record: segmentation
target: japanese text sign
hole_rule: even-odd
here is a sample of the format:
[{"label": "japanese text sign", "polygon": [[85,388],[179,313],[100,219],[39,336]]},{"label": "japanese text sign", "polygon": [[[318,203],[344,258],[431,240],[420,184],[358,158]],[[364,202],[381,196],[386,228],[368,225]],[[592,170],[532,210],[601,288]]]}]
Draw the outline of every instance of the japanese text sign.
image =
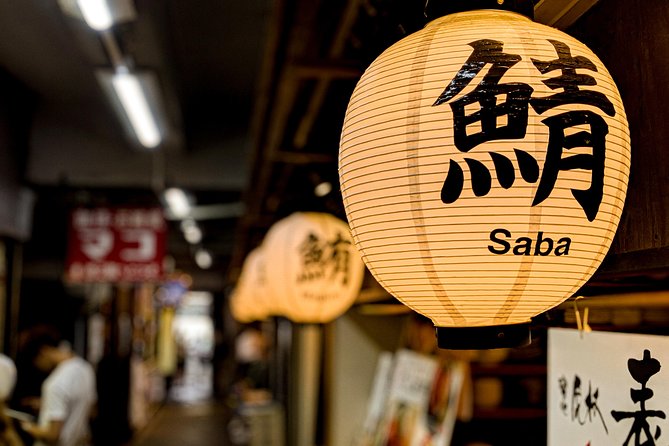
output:
[{"label": "japanese text sign", "polygon": [[66,273],[67,280],[80,283],[97,282],[134,282],[154,281],[162,279],[166,239],[166,225],[162,212],[159,208],[105,208],[85,209],[81,208],[73,211],[70,220],[67,266]]},{"label": "japanese text sign", "polygon": [[548,446],[628,446],[639,445],[652,446],[669,443],[669,352],[669,338],[658,336],[600,332],[580,333],[576,330],[552,329],[549,331],[548,354]]}]

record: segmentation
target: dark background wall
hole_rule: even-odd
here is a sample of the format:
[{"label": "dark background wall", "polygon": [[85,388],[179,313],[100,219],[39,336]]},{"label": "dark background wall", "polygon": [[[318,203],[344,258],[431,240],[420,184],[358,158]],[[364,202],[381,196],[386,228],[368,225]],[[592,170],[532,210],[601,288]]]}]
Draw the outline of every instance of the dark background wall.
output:
[{"label": "dark background wall", "polygon": [[0,67],[0,236],[7,236],[17,239],[24,240],[29,236],[33,195],[26,189],[22,187],[23,174],[25,170],[26,158],[28,151],[29,136],[34,104],[34,97],[24,86],[9,75]]},{"label": "dark background wall", "polygon": [[645,269],[666,268],[669,264],[669,126],[667,111],[669,99],[669,3],[665,0],[602,0],[569,30],[571,34],[588,45],[600,58],[609,69],[620,90],[628,117],[631,132],[632,162],[630,181],[624,213],[612,251],[613,257],[604,268],[621,272]]}]

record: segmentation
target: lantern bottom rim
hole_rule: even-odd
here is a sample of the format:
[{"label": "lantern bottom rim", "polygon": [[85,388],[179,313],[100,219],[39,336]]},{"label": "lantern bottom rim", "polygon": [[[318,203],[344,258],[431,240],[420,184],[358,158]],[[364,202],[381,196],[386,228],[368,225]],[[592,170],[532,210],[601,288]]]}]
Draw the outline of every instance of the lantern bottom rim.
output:
[{"label": "lantern bottom rim", "polygon": [[525,323],[489,326],[471,327],[436,327],[437,344],[440,349],[465,350],[477,350],[503,348],[511,348],[527,346],[531,343],[530,322]]}]

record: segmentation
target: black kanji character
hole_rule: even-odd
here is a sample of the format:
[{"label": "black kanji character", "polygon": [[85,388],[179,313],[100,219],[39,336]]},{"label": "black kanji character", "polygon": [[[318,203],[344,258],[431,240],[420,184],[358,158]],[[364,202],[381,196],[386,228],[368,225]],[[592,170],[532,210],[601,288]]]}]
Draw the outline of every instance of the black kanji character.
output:
[{"label": "black kanji character", "polygon": [[563,89],[564,91],[545,97],[531,99],[531,104],[537,113],[541,114],[550,109],[565,104],[582,104],[594,106],[600,109],[610,116],[615,116],[615,111],[612,103],[603,93],[589,90],[581,90],[578,86],[596,86],[596,80],[590,75],[577,73],[575,69],[584,69],[597,72],[597,68],[592,61],[583,56],[572,57],[569,47],[564,43],[554,40],[549,40],[558,54],[558,58],[550,61],[540,61],[533,58],[532,62],[542,75],[559,69],[562,75],[542,81],[552,90]]},{"label": "black kanji character", "polygon": [[307,237],[307,238],[300,246],[300,252],[302,253],[304,266],[307,267],[310,265],[317,264],[322,262],[323,254],[323,249],[320,245],[320,241],[318,237],[311,232]]},{"label": "black kanji character", "polygon": [[582,396],[581,389],[581,380],[579,376],[575,374],[572,391],[571,410],[571,417],[572,421],[576,420],[581,425],[585,424],[585,419],[581,419],[580,413]]},{"label": "black kanji character", "polygon": [[587,411],[588,421],[592,422],[594,416],[598,415],[606,433],[608,434],[608,429],[597,402],[599,395],[599,391],[598,387],[593,393],[592,388],[590,381],[589,384],[588,393],[585,400],[585,403]]},{"label": "black kanji character", "polygon": [[[590,187],[586,190],[572,190],[573,195],[582,207],[589,221],[593,221],[596,217],[603,197],[604,166],[605,160],[605,139],[608,132],[608,126],[602,117],[591,111],[582,110],[566,112],[543,120],[550,130],[548,151],[540,183],[532,205],[538,205],[551,195],[560,170],[582,169],[591,170],[592,174]],[[579,89],[580,86],[596,86],[596,80],[590,75],[577,73],[575,69],[583,69],[597,72],[597,68],[592,61],[583,56],[572,57],[569,47],[564,43],[554,40],[549,40],[557,52],[558,59],[546,61],[532,60],[536,68],[543,74],[557,70],[561,70],[561,75],[542,81],[553,90],[562,89],[563,91],[546,97],[532,98],[530,102],[534,110],[540,114],[564,104],[582,104],[597,107],[610,116],[615,116],[614,107],[610,100],[601,92]],[[562,159],[563,149],[571,149],[577,147],[592,147],[592,155],[577,155]],[[590,132],[580,132],[565,138],[565,130],[582,124],[590,125]]]},{"label": "black kanji character", "polygon": [[[547,152],[543,170],[537,191],[531,206],[538,205],[551,195],[555,185],[560,171],[582,169],[591,171],[591,182],[588,190],[572,189],[572,194],[583,209],[589,221],[593,221],[596,217],[602,200],[603,194],[605,159],[605,138],[608,131],[608,126],[602,117],[591,111],[571,111],[547,118],[542,121],[550,130]],[[592,154],[580,154],[563,157],[564,149],[569,150],[578,147],[592,147]],[[590,127],[590,132],[583,131],[567,136],[564,131],[580,125],[586,125]]]},{"label": "black kanji character", "polygon": [[[561,75],[543,81],[552,90],[564,90],[545,97],[531,98],[533,87],[523,83],[499,83],[507,71],[521,60],[520,55],[503,53],[503,42],[483,39],[470,43],[474,50],[465,63],[433,105],[439,105],[451,100],[464,90],[486,65],[492,65],[479,84],[469,93],[450,103],[453,113],[455,146],[464,154],[483,143],[495,140],[524,138],[527,130],[529,103],[538,115],[564,104],[582,104],[597,107],[610,116],[615,116],[614,106],[603,93],[579,87],[597,85],[593,76],[575,72],[578,68],[597,72],[595,64],[584,56],[572,57],[570,48],[562,42],[549,40],[555,49],[558,57],[548,61],[531,60],[542,75],[560,69]],[[561,171],[580,169],[592,171],[590,186],[586,189],[572,189],[572,194],[583,209],[589,221],[596,219],[603,197],[607,124],[601,116],[590,110],[575,110],[548,117],[541,122],[549,127],[549,139],[545,161],[532,206],[540,204],[552,194]],[[454,203],[462,193],[465,175],[459,163],[451,158],[448,171],[441,190],[441,201],[446,204]],[[464,158],[470,172],[473,194],[478,197],[488,195],[492,186],[492,176],[489,169],[478,159]],[[500,184],[506,190],[515,182],[515,170],[512,160],[498,153],[489,152]],[[521,177],[528,183],[535,183],[539,178],[539,165],[535,158],[523,150],[514,149]],[[565,149],[590,148],[593,153],[565,156]],[[467,115],[464,108],[478,102],[478,110]],[[479,124],[481,131],[468,133],[469,125]],[[498,96],[503,96],[504,100],[498,104]],[[577,129],[583,125],[587,130]]]},{"label": "black kanji character", "polygon": [[[488,141],[502,139],[520,139],[525,137],[527,125],[529,100],[534,88],[524,83],[510,83],[500,84],[501,77],[513,66],[521,60],[521,55],[503,53],[503,42],[484,39],[469,43],[474,49],[471,55],[433,105],[439,105],[449,101],[462,91],[479,73],[488,63],[493,65],[473,91],[450,103],[454,118],[454,144],[462,152],[468,152],[478,145]],[[479,110],[469,115],[465,113],[466,106],[479,102]],[[466,127],[479,122],[481,131],[469,134]],[[498,104],[498,96],[504,96],[505,100]]]},{"label": "black kanji character", "polygon": [[[605,431],[608,435],[608,429],[597,402],[599,395],[599,389],[592,390],[592,385],[590,381],[588,381],[588,392],[583,402],[583,395],[581,388],[582,381],[578,375],[575,374],[572,392],[571,411],[571,420],[577,422],[581,425],[585,425],[588,422],[592,422],[594,417],[598,415]],[[582,407],[583,409],[582,403],[584,403],[585,412],[581,412]]]},{"label": "black kanji character", "polygon": [[[483,39],[469,43],[474,49],[470,56],[433,105],[437,106],[449,101],[464,90],[486,65],[492,65],[477,87],[473,91],[450,103],[454,121],[454,145],[465,154],[480,144],[490,141],[505,139],[521,139],[525,137],[527,129],[529,102],[533,88],[527,84],[518,82],[500,83],[501,79],[507,71],[521,60],[521,55],[503,53],[503,42],[493,40]],[[449,170],[441,192],[442,203],[451,204],[459,198],[464,182],[463,169],[452,159]],[[477,196],[484,196],[490,191],[492,178],[488,168],[478,160],[468,158],[464,160],[470,169],[473,193]],[[507,190],[515,182],[515,170],[511,161],[503,155],[490,153],[492,158],[500,185]],[[532,173],[539,170],[535,159],[521,150],[516,149],[521,173],[526,181],[536,182],[536,176]],[[478,103],[478,110],[466,115],[467,106]],[[481,131],[469,133],[468,129],[477,123]]]},{"label": "black kanji character", "polygon": [[328,243],[331,251],[330,260],[332,264],[332,277],[334,277],[338,274],[342,273],[342,284],[346,285],[348,282],[349,249],[351,242],[343,237],[341,233],[337,233],[337,237],[331,242]]},{"label": "black kanji character", "polygon": [[[648,380],[654,375],[658,373],[661,367],[660,363],[657,359],[652,358],[649,350],[644,350],[643,357],[640,361],[631,357],[628,361],[628,370],[635,381],[641,384],[641,389],[630,389],[630,393],[632,401],[640,404],[640,410],[633,412],[629,412],[612,410],[611,414],[615,421],[619,422],[624,419],[631,418],[634,420],[629,433],[622,446],[628,446],[634,436],[634,446],[656,446],[655,440],[659,439],[661,434],[661,430],[659,426],[656,427],[655,434],[651,436],[651,429],[647,419],[652,417],[664,419],[666,418],[665,412],[658,410],[646,410],[646,402],[653,397],[654,392],[647,385]],[[642,433],[646,440],[642,443]]]},{"label": "black kanji character", "polygon": [[298,247],[302,256],[303,269],[298,278],[299,281],[315,280],[324,276],[324,248],[319,238],[314,234],[310,232],[305,241]]},{"label": "black kanji character", "polygon": [[561,376],[558,381],[558,384],[560,388],[560,392],[562,396],[562,399],[560,403],[560,408],[562,412],[566,415],[567,413],[567,405],[566,401],[567,393],[567,388],[568,384],[567,379],[563,376]]},{"label": "black kanji character", "polygon": [[345,239],[341,233],[337,233],[336,237],[332,241],[322,240],[311,232],[299,248],[302,255],[303,270],[298,277],[300,281],[313,280],[321,279],[327,277],[334,279],[341,274],[342,284],[346,285],[348,283],[349,261],[349,249],[351,242]]}]

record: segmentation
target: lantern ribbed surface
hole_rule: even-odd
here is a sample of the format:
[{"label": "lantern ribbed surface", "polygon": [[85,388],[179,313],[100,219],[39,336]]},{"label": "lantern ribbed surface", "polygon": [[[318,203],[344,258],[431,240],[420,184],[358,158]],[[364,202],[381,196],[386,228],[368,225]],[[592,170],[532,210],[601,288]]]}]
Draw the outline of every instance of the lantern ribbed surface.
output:
[{"label": "lantern ribbed surface", "polygon": [[630,142],[626,116],[616,85],[600,60],[584,45],[568,35],[511,12],[490,10],[459,13],[440,18],[389,48],[367,68],[350,99],[341,136],[339,166],[341,189],[353,238],[362,258],[378,282],[403,303],[432,319],[437,327],[479,326],[519,324],[569,298],[593,275],[611,245],[623,208],[630,166]]},{"label": "lantern ribbed surface", "polygon": [[263,242],[263,249],[266,255],[267,286],[277,313],[299,323],[328,323],[349,309],[359,294],[364,274],[364,265],[351,237],[348,225],[336,217],[323,213],[297,212],[275,223],[268,232]]}]

